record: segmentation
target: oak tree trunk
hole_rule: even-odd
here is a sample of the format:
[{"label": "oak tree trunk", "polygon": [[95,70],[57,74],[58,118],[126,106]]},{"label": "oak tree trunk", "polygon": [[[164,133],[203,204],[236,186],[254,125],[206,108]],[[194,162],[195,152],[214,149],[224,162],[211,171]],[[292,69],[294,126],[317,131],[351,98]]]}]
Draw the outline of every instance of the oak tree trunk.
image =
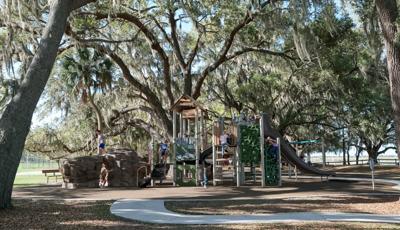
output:
[{"label": "oak tree trunk", "polygon": [[0,119],[0,209],[11,207],[11,199],[13,184],[24,146],[26,138],[30,128],[32,116],[37,104],[46,84],[53,66],[64,31],[67,19],[72,10],[92,1],[90,0],[53,0],[50,9],[50,13],[47,24],[43,32],[40,44],[17,93],[12,99],[5,109]]},{"label": "oak tree trunk", "polygon": [[400,46],[396,39],[397,28],[396,25],[396,20],[398,16],[398,9],[397,5],[396,0],[376,0],[376,5],[383,35],[384,37],[384,42],[386,50],[387,61],[388,67],[391,97],[393,113],[396,135],[396,142],[398,158],[400,159],[400,93]]}]

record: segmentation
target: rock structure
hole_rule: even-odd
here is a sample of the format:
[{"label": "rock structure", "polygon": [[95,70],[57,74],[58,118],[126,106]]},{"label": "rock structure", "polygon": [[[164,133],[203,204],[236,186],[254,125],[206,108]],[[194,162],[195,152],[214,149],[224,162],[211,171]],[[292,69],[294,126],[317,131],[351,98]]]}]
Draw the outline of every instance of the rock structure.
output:
[{"label": "rock structure", "polygon": [[98,187],[100,173],[103,161],[106,160],[109,166],[109,187],[138,187],[138,179],[141,180],[146,176],[146,167],[149,174],[149,168],[147,168],[146,163],[139,157],[135,151],[128,149],[112,149],[104,156],[88,156],[66,159],[62,162],[61,171],[63,178],[63,188],[95,187]]}]

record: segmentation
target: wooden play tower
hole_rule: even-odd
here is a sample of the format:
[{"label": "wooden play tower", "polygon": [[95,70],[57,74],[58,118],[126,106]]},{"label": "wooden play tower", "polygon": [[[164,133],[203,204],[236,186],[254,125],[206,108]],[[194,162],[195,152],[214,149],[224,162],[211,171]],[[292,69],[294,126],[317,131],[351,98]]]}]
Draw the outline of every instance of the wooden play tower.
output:
[{"label": "wooden play tower", "polygon": [[199,160],[201,151],[204,151],[207,146],[207,133],[205,130],[205,119],[207,116],[207,111],[196,100],[191,97],[187,95],[183,95],[172,105],[170,110],[173,112],[173,136],[172,143],[173,147],[171,159],[173,166],[172,171],[174,187],[177,183],[177,176],[176,172],[177,168],[177,144],[182,145],[183,142],[188,146],[192,145],[194,149],[195,163],[195,182],[198,186],[200,175],[199,176],[200,169]]}]

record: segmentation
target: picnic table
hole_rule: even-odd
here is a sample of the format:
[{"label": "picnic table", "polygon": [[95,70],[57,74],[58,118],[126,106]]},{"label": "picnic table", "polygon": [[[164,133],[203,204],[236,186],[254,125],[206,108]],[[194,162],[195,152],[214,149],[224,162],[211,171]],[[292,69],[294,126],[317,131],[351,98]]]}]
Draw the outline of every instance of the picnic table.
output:
[{"label": "picnic table", "polygon": [[54,177],[56,181],[56,183],[58,178],[62,178],[62,174],[61,176],[60,171],[59,169],[43,169],[42,172],[43,175],[44,173],[47,179],[47,183],[49,182],[49,178]]}]

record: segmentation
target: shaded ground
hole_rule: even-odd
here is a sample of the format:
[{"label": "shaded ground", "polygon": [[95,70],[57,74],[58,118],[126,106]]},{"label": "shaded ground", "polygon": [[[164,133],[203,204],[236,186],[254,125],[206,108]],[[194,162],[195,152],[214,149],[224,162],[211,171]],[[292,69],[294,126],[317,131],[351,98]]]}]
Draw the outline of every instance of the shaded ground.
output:
[{"label": "shaded ground", "polygon": [[[192,225],[187,226],[146,224],[137,222],[122,220],[109,214],[109,209],[113,200],[130,198],[135,199],[145,198],[150,199],[220,199],[232,198],[237,200],[232,203],[222,204],[217,201],[213,202],[215,208],[208,211],[219,213],[229,211],[243,213],[281,211],[304,211],[311,210],[316,211],[325,208],[331,211],[343,208],[351,209],[360,212],[370,212],[370,208],[362,205],[386,207],[387,211],[398,210],[400,192],[393,189],[391,185],[377,184],[375,192],[371,190],[371,184],[367,182],[323,181],[317,179],[299,179],[298,181],[285,179],[282,187],[263,188],[254,186],[237,188],[233,186],[219,186],[206,189],[199,187],[172,187],[162,186],[154,188],[139,189],[133,188],[109,188],[105,189],[93,188],[85,188],[74,190],[66,190],[57,185],[45,185],[26,187],[14,187],[13,194],[15,209],[0,212],[0,229],[155,229],[296,229],[400,229],[399,225],[350,223],[346,224],[326,222],[310,223],[278,224],[206,226]],[[397,168],[387,168],[378,169],[378,178],[397,179],[400,173]],[[368,177],[366,166],[353,169],[337,168],[340,174],[345,173],[349,175],[348,170],[353,172],[354,177]],[[198,202],[192,201],[187,203],[185,210],[203,209],[201,213],[208,213]],[[323,201],[322,197],[328,197],[328,201]],[[78,201],[84,199],[97,201]],[[182,202],[176,208],[182,208]],[[63,199],[72,199],[67,202]],[[304,207],[304,203],[310,204]]]},{"label": "shaded ground", "polygon": [[393,190],[391,185],[381,184],[376,184],[376,190],[372,191],[370,182],[327,181],[321,181],[317,178],[313,179],[285,180],[282,187],[272,187],[264,188],[252,186],[237,188],[233,186],[224,187],[220,186],[215,187],[211,186],[206,189],[199,187],[159,187],[142,189],[132,188],[108,188],[104,189],[94,188],[85,188],[73,190],[69,190],[63,189],[58,186],[44,186],[22,187],[14,188],[13,194],[13,198],[57,199],[81,199],[104,200],[131,199],[190,199],[211,198],[215,199],[238,198],[265,199],[288,197],[327,196],[364,194],[369,195],[370,193],[379,194],[383,194],[399,195],[400,192]]},{"label": "shaded ground", "polygon": [[[336,172],[338,176],[351,177],[365,177],[370,178],[371,176],[371,170],[368,165],[356,165],[352,166],[343,166],[327,167],[331,170]],[[400,167],[396,166],[379,166],[379,165],[375,167],[375,177],[378,179],[399,179],[400,181]]]},{"label": "shaded ground", "polygon": [[354,223],[343,224],[339,223],[322,222],[308,223],[282,224],[260,224],[254,225],[250,224],[242,225],[215,225],[211,226],[203,225],[166,225],[146,224],[138,222],[122,220],[109,214],[109,208],[112,202],[108,201],[45,201],[18,200],[14,203],[15,207],[12,210],[0,211],[0,229],[84,229],[88,230],[95,229],[163,229],[302,229],[306,230],[311,229],[400,229],[399,225],[390,224]]},{"label": "shaded ground", "polygon": [[187,214],[224,215],[264,214],[282,212],[305,212],[309,211],[318,212],[349,212],[375,214],[400,214],[400,203],[399,196],[371,196],[367,197],[353,196],[346,196],[342,197],[315,197],[294,199],[292,198],[279,199],[261,200],[236,200],[230,201],[226,200],[202,201],[171,201],[165,202],[165,207],[170,210],[175,212]]}]

